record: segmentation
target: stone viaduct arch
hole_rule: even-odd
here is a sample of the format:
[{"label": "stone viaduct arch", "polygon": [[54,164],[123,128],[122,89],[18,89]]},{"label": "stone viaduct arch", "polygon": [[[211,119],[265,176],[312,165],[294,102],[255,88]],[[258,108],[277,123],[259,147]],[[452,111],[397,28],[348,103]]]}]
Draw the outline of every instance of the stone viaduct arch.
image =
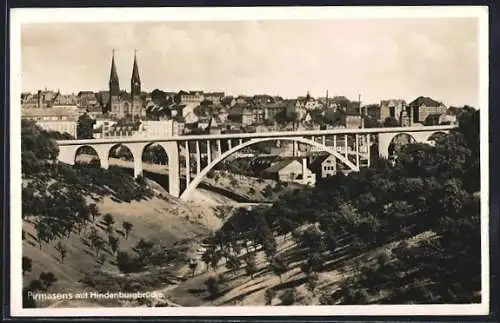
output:
[{"label": "stone viaduct arch", "polygon": [[378,142],[379,156],[386,158],[390,157],[389,156],[389,147],[395,138],[400,135],[405,134],[409,136],[415,140],[415,142],[423,142],[428,141],[430,137],[436,134],[447,134],[450,130],[428,131],[422,131],[401,132],[395,133],[379,133],[378,136],[379,144]]},{"label": "stone viaduct arch", "polygon": [[86,148],[92,150],[96,155],[96,156],[99,161],[100,165],[102,164],[101,159],[98,153],[95,148],[91,145],[81,145],[83,146],[79,146],[75,151],[75,154],[73,160],[74,160],[73,164],[76,164],[79,153],[80,154],[82,153],[80,152]]},{"label": "stone viaduct arch", "polygon": [[209,172],[218,164],[231,155],[245,148],[253,145],[259,143],[278,140],[285,141],[289,141],[301,143],[316,147],[334,156],[342,162],[352,170],[359,171],[359,167],[350,161],[343,155],[331,147],[326,146],[313,140],[308,139],[301,137],[286,138],[274,137],[269,138],[255,138],[231,148],[213,160],[199,173],[196,176],[189,184],[180,196],[180,199],[187,200],[192,193]]},{"label": "stone viaduct arch", "polygon": [[109,156],[112,149],[117,146],[122,145],[131,151],[134,161],[134,177],[141,175],[143,170],[142,159],[142,155],[145,148],[147,146],[158,144],[165,150],[168,160],[169,182],[169,189],[171,194],[175,196],[180,196],[180,191],[179,174],[180,170],[179,161],[179,155],[176,141],[167,141],[163,142],[159,141],[147,142],[136,142],[130,143],[126,142],[118,143],[87,143],[64,145],[59,145],[59,151],[58,160],[70,165],[74,165],[78,150],[87,146],[96,151],[100,161],[101,167],[105,169],[109,169]]}]

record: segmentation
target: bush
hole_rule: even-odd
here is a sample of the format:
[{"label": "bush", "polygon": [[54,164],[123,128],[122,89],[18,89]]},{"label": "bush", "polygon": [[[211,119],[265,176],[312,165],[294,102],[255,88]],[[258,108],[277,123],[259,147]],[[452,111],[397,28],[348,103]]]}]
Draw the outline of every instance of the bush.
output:
[{"label": "bush", "polygon": [[282,295],[281,293],[280,297],[281,305],[289,306],[294,304],[296,301],[297,296],[296,293],[295,289],[291,288],[286,290],[285,291]]},{"label": "bush", "polygon": [[274,298],[276,294],[276,293],[273,288],[268,288],[265,293],[265,305],[272,305],[272,301]]},{"label": "bush", "polygon": [[220,287],[218,278],[214,276],[210,276],[205,282],[205,284],[209,293],[211,298],[215,298],[219,295],[220,291]]},{"label": "bush", "polygon": [[117,262],[119,270],[124,273],[140,272],[143,268],[144,267],[144,263],[137,258],[130,255],[126,252],[119,251],[117,257]]}]

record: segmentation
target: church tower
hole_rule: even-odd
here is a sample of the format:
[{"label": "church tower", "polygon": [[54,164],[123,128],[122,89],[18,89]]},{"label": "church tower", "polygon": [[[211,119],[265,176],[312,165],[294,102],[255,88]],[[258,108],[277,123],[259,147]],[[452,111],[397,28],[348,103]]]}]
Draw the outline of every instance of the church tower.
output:
[{"label": "church tower", "polygon": [[109,83],[109,94],[108,111],[109,111],[115,114],[120,114],[121,110],[120,100],[120,92],[119,81],[115,61],[114,52],[113,48],[110,76]]},{"label": "church tower", "polygon": [[110,78],[109,83],[109,88],[110,96],[118,96],[120,93],[119,81],[115,61],[114,54],[114,50],[113,50],[111,66]]},{"label": "church tower", "polygon": [[136,115],[140,116],[142,111],[141,88],[141,83],[137,61],[136,51],[135,50],[134,55],[133,69],[131,79],[131,88],[132,110],[131,112],[133,121]]}]

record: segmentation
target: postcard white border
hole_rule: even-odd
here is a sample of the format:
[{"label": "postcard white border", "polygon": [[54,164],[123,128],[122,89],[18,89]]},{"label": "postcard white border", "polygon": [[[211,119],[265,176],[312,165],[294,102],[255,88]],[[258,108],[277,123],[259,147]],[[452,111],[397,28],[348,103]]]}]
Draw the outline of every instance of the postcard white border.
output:
[{"label": "postcard white border", "polygon": [[489,270],[489,155],[488,120],[488,40],[488,8],[484,6],[380,7],[266,7],[232,8],[76,8],[36,9],[32,8],[14,9],[10,10],[10,85],[10,108],[11,196],[11,316],[59,317],[64,316],[78,317],[99,316],[138,316],[138,308],[65,308],[22,309],[22,270],[21,265],[22,243],[20,226],[22,228],[21,209],[21,166],[20,127],[21,63],[21,24],[33,23],[76,22],[104,22],[173,21],[230,20],[329,19],[389,19],[473,17],[479,19],[479,43],[480,77],[479,81],[480,107],[483,112],[480,117],[481,211],[482,302],[478,304],[452,305],[373,305],[353,306],[349,305],[327,306],[309,306],[271,307],[267,306],[251,307],[194,307],[140,308],[140,316],[247,316],[308,315],[315,316],[358,315],[488,315],[490,299]]}]

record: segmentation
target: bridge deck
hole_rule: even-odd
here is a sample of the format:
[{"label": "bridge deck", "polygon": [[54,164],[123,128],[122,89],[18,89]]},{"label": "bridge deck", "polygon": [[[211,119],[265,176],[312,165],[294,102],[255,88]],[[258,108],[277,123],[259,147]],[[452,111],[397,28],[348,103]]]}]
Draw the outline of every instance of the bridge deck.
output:
[{"label": "bridge deck", "polygon": [[124,137],[112,138],[90,139],[63,140],[57,141],[58,145],[75,145],[117,143],[151,142],[182,141],[190,141],[242,139],[265,138],[288,138],[310,136],[350,135],[359,134],[403,133],[426,132],[435,132],[451,130],[457,127],[449,124],[444,126],[432,126],[410,127],[374,128],[352,129],[311,130],[305,131],[262,132],[254,133],[238,133],[214,135],[203,135],[160,137],[147,137],[143,136],[139,137]]}]

